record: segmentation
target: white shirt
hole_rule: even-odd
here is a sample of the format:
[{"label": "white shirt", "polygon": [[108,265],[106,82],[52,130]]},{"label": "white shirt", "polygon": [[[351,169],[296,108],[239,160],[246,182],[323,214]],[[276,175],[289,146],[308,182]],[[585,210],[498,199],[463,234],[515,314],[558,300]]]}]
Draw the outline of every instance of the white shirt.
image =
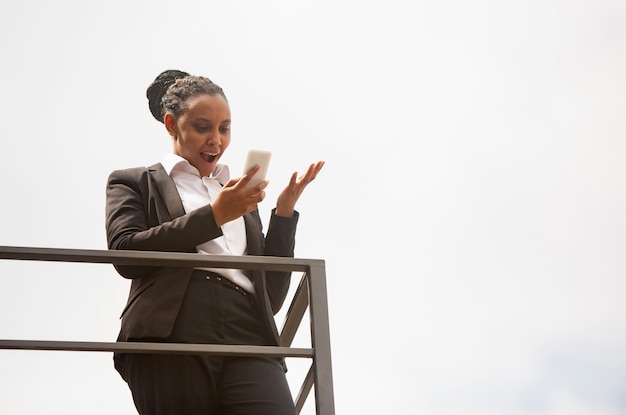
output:
[{"label": "white shirt", "polygon": [[[228,166],[217,164],[210,177],[201,177],[199,171],[185,159],[175,154],[165,154],[162,164],[167,172],[174,181],[186,213],[213,202],[224,185],[230,178]],[[246,231],[243,216],[220,226],[223,234],[219,237],[201,244],[196,247],[198,253],[203,254],[232,255],[240,256],[247,254]],[[250,293],[255,293],[254,286],[248,277],[240,269],[202,268],[219,274],[232,281]]]}]

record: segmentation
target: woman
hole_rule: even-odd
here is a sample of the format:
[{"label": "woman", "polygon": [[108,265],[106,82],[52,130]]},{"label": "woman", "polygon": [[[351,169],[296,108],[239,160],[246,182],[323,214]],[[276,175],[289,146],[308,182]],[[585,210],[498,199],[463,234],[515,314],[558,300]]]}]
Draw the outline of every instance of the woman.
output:
[{"label": "woman", "polygon": [[[208,254],[293,256],[295,231],[298,218],[295,205],[306,186],[316,177],[324,163],[311,164],[304,175],[293,174],[287,186],[279,195],[264,237],[257,206],[265,197],[266,180],[252,187],[246,186],[258,169],[257,165],[240,178],[230,179],[227,166],[218,163],[230,143],[230,109],[223,90],[209,79],[170,69],[160,74],[147,89],[150,110],[156,119],[163,123],[173,142],[173,153],[149,168],[134,168],[113,172],[107,181],[106,224],[109,249],[190,252]],[[118,341],[157,341],[161,342],[278,345],[278,335],[273,316],[281,308],[289,287],[290,273],[234,270],[115,266],[122,276],[131,279],[130,295],[123,313]],[[271,358],[136,354],[115,354],[115,367],[130,387],[139,414],[294,414],[295,410],[281,359]]]}]

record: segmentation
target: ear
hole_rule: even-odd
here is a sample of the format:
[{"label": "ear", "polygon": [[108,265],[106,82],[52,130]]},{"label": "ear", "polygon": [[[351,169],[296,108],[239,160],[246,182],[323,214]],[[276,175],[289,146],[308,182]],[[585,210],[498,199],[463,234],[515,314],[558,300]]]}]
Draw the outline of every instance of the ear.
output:
[{"label": "ear", "polygon": [[176,132],[177,128],[175,120],[172,114],[171,113],[167,113],[164,117],[164,123],[165,127],[172,138],[175,138],[177,134]]}]

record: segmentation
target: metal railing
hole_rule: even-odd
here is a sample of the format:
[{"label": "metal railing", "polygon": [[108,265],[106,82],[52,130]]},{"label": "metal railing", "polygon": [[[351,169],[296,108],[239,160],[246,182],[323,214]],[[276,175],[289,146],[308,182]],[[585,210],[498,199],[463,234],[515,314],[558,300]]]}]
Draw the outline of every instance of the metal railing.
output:
[{"label": "metal railing", "polygon": [[[316,415],[334,415],[334,402],[325,265],[323,260],[257,256],[232,256],[161,252],[87,250],[0,246],[0,259],[85,263],[106,263],[120,265],[142,265],[149,266],[230,268],[301,272],[303,275],[286,315],[280,334],[280,346],[272,346],[127,342],[98,342],[19,340],[0,339],[0,349],[11,350],[85,351],[108,352],[178,354],[203,354],[227,356],[260,356],[308,358],[313,360],[295,401],[296,409],[300,413],[314,385]],[[308,307],[311,335],[311,348],[292,348],[291,345]]]}]

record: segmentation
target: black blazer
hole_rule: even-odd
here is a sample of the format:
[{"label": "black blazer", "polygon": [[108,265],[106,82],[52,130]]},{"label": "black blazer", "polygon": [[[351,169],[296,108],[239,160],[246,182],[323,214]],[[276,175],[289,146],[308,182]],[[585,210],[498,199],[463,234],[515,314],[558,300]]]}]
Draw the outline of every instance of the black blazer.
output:
[{"label": "black blazer", "polygon": [[[108,178],[106,194],[106,229],[109,249],[179,252],[196,252],[196,246],[222,235],[221,229],[216,225],[210,204],[185,214],[181,199],[174,183],[161,164],[156,164],[148,168],[136,168],[114,171]],[[147,340],[153,341],[167,338],[171,333],[192,273],[192,268],[180,268],[136,266],[116,266],[117,271],[124,277],[132,280],[128,301],[121,317],[122,321],[118,341]],[[295,233],[298,217],[297,211],[291,219],[272,214],[266,236],[262,234],[262,226],[258,210],[244,215],[248,254],[293,257],[294,253]],[[291,273],[254,271],[250,275],[258,297],[258,306],[278,346],[278,334],[273,316],[282,306],[289,288]]]}]

